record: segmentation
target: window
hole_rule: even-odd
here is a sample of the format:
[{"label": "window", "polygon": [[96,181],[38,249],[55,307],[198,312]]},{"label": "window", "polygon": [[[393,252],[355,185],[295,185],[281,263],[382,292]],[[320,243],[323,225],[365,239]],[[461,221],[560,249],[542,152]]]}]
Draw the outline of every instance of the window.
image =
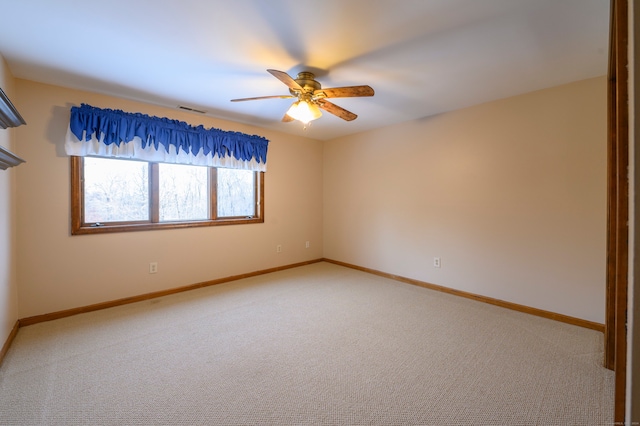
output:
[{"label": "window", "polygon": [[71,156],[72,198],[72,234],[83,234],[232,224],[263,223],[264,172],[229,169],[106,158]]}]

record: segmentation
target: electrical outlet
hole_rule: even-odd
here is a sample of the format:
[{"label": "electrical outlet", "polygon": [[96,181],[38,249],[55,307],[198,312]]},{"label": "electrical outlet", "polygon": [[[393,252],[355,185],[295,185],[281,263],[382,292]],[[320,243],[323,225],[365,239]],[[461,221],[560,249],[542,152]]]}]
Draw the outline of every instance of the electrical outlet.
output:
[{"label": "electrical outlet", "polygon": [[308,241],[306,241],[305,246],[305,248],[308,248],[306,249],[310,248],[310,242]]},{"label": "electrical outlet", "polygon": [[433,260],[433,266],[436,268],[440,268],[441,266],[441,258],[439,257],[434,257]]},{"label": "electrical outlet", "polygon": [[154,274],[158,272],[158,263],[156,262],[153,262],[149,263],[149,272],[150,274]]},{"label": "electrical outlet", "polygon": [[282,251],[282,245],[277,245],[276,247],[276,251],[277,253],[281,253]]}]

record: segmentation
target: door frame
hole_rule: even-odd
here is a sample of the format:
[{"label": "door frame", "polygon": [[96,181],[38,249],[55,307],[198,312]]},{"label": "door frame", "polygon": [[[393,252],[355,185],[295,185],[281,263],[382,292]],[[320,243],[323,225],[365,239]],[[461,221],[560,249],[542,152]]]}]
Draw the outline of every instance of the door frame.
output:
[{"label": "door frame", "polygon": [[611,0],[610,37],[608,81],[608,106],[607,111],[608,123],[607,164],[608,194],[606,286],[606,304],[604,366],[615,371],[614,421],[623,425],[625,418],[626,390],[628,285],[629,255],[629,126],[628,53],[628,0]]}]

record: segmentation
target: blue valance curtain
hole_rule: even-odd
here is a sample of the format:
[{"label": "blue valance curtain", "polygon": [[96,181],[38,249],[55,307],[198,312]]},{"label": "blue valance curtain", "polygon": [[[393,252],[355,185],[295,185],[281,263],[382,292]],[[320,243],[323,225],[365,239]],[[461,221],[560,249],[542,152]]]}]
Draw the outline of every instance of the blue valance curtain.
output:
[{"label": "blue valance curtain", "polygon": [[266,171],[267,150],[269,141],[264,137],[212,128],[206,129],[202,126],[193,126],[181,121],[110,109],[102,109],[84,104],[71,108],[70,121],[65,148],[68,155],[86,156],[91,155],[107,157],[138,159],[148,161],[198,165],[262,171]]}]

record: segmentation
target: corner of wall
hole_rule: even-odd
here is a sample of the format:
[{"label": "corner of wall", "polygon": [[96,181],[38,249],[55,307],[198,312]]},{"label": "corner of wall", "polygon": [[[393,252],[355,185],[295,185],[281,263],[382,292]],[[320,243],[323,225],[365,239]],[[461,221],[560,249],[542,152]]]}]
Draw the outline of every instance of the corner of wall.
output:
[{"label": "corner of wall", "polygon": [[[16,226],[16,189],[15,172],[11,168],[6,170],[0,170],[0,347],[6,346],[5,342],[9,342],[14,332],[18,317],[18,302],[16,248],[16,237],[15,232]],[[0,86],[9,97],[16,97],[13,91],[14,85],[14,78],[9,69],[7,64],[2,55],[0,55]],[[0,145],[10,150],[15,144],[15,132],[11,129],[0,129]]]}]

